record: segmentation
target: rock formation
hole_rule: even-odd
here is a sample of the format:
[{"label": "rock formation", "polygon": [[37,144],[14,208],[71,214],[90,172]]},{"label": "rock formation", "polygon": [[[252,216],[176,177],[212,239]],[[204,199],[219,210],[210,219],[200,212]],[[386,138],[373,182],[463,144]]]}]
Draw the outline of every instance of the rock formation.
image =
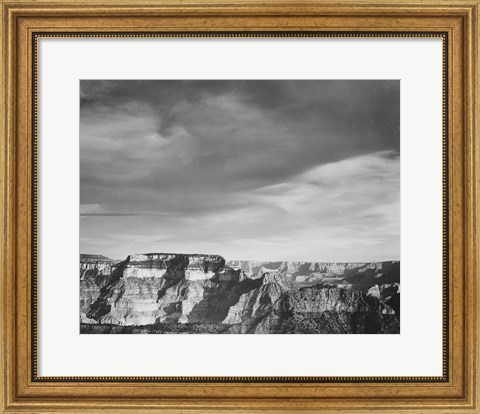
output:
[{"label": "rock formation", "polygon": [[80,255],[80,320],[82,333],[168,333],[173,332],[208,333],[399,333],[400,293],[400,262],[365,263],[273,262],[226,261],[222,256],[214,255],[159,254],[132,254],[123,261],[116,261],[98,255]]}]

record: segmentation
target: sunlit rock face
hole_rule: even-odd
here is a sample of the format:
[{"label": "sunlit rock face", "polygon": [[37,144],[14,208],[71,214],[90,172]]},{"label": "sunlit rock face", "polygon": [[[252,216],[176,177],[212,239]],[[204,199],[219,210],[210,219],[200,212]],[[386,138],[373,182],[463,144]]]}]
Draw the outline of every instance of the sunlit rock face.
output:
[{"label": "sunlit rock face", "polygon": [[191,321],[209,321],[218,322],[224,314],[226,315],[230,306],[236,302],[249,282],[245,280],[241,281],[242,272],[225,266],[225,261],[221,256],[211,255],[149,254],[136,254],[117,264],[109,279],[109,283],[94,303],[90,300],[90,309],[86,314],[87,320],[107,324],[130,325],[143,325],[161,322],[184,323]]},{"label": "sunlit rock face", "polygon": [[104,256],[96,255],[91,255],[82,254],[80,257],[80,281],[84,280],[93,279],[99,276],[106,276],[110,275],[112,271],[112,267],[115,265],[115,261]]},{"label": "sunlit rock face", "polygon": [[208,279],[212,277],[225,266],[225,261],[221,256],[215,255],[191,255],[169,254],[135,254],[129,256],[125,263],[124,277],[135,277],[140,278],[159,277],[163,277],[168,270],[166,278],[194,280],[199,280]]},{"label": "sunlit rock face", "polygon": [[147,333],[185,332],[200,333],[321,333],[398,333],[400,305],[399,262],[365,263],[250,262],[242,261],[227,262],[219,255],[153,254],[132,254],[123,261],[115,261],[102,256],[80,255],[80,313],[82,325],[102,325],[95,329],[95,333],[102,333],[102,326],[143,327],[140,332]]},{"label": "sunlit rock face", "polygon": [[276,274],[265,273],[261,279],[254,279],[257,280],[261,280],[261,285],[254,289],[248,291],[240,296],[237,303],[230,307],[227,316],[223,321],[224,324],[239,324],[249,318],[257,318],[266,314],[270,311],[272,306],[280,297],[283,293],[289,290],[289,289]]},{"label": "sunlit rock face", "polygon": [[373,296],[377,298],[382,300],[386,300],[392,296],[397,293],[400,293],[400,287],[399,283],[395,283],[391,284],[382,284],[380,285],[376,284],[369,289],[367,293],[368,296]]},{"label": "sunlit rock face", "polygon": [[400,287],[399,283],[394,283],[390,284],[375,285],[370,288],[367,293],[368,296],[372,296],[378,298],[381,302],[386,304],[394,310],[396,314],[400,315]]},{"label": "sunlit rock face", "polygon": [[82,254],[80,257],[80,307],[81,321],[84,323],[94,323],[95,321],[87,318],[86,314],[89,310],[91,305],[95,302],[100,295],[102,286],[103,288],[108,282],[110,276],[115,265],[114,261],[104,256],[96,255],[90,255]]}]

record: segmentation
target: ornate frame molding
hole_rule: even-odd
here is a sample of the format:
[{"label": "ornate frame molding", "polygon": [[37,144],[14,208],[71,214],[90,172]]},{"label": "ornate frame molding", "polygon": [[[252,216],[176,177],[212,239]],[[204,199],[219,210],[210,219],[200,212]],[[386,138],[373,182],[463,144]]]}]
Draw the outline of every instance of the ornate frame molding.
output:
[{"label": "ornate frame molding", "polygon": [[[281,3],[244,1],[215,3],[211,1],[164,2],[156,0],[110,1],[106,0],[0,1],[2,17],[2,93],[0,127],[2,131],[1,149],[2,233],[0,244],[3,259],[0,273],[3,387],[3,407],[5,411],[45,412],[82,410],[112,412],[122,409],[156,412],[205,411],[232,409],[239,411],[304,411],[329,412],[334,410],[395,412],[399,410],[445,412],[477,412],[478,328],[478,276],[477,257],[479,253],[477,186],[479,182],[478,107],[478,1],[461,1],[389,2],[385,1],[357,2],[345,0],[335,3],[324,1],[285,1]],[[444,200],[445,270],[444,300],[445,344],[444,376],[437,378],[351,378],[347,377],[253,378],[129,378],[46,378],[36,376],[36,207],[36,40],[42,36],[92,36],[96,37],[161,35],[191,37],[199,34],[211,36],[283,36],[290,33],[300,36],[405,36],[412,37],[441,36],[444,40],[445,73],[444,102],[444,148]]]}]

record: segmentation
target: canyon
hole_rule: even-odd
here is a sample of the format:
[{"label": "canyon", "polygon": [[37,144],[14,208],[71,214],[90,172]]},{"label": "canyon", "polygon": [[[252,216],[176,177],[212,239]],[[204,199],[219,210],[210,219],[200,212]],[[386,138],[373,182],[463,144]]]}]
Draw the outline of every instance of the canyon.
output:
[{"label": "canyon", "polygon": [[129,255],[125,260],[113,260],[101,255],[80,254],[80,332],[84,334],[172,334],[176,333],[249,334],[394,334],[400,333],[400,261],[360,263],[228,261],[218,255],[149,253]]}]

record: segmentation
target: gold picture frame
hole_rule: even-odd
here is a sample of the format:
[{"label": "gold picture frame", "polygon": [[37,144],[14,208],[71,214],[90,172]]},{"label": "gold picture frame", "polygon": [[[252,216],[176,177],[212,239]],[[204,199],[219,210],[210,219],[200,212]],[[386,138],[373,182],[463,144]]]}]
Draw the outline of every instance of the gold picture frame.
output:
[{"label": "gold picture frame", "polygon": [[[2,266],[0,287],[2,306],[2,407],[4,412],[117,412],[121,410],[144,412],[228,411],[315,412],[398,412],[477,413],[478,329],[478,220],[479,148],[477,124],[478,118],[478,21],[479,1],[380,1],[362,2],[343,0],[333,3],[325,1],[286,1],[282,2],[228,1],[217,3],[211,0],[185,1],[58,0],[16,1],[0,0],[2,17],[2,72],[0,181],[2,198],[1,237]],[[42,377],[37,375],[37,107],[37,39],[48,37],[197,37],[440,37],[443,43],[443,147],[444,151],[443,330],[443,374],[439,377]]]}]

